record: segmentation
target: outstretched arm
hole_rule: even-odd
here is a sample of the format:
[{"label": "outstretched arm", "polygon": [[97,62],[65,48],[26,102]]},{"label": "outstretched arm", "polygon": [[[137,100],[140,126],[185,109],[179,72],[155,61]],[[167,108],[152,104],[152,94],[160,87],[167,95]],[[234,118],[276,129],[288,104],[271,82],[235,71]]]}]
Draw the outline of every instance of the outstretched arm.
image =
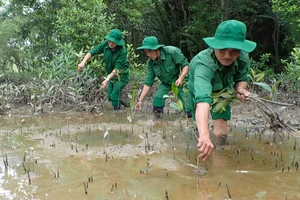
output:
[{"label": "outstretched arm", "polygon": [[140,96],[137,105],[136,103],[136,108],[141,110],[142,108],[142,102],[145,97],[149,91],[151,87],[147,85],[144,85],[143,88],[142,92]]},{"label": "outstretched arm", "polygon": [[182,68],[182,72],[178,79],[177,79],[175,83],[177,86],[181,86],[185,77],[188,73],[189,69],[189,66],[188,65]]},{"label": "outstretched arm", "polygon": [[88,60],[92,57],[91,53],[87,53],[81,62],[81,63],[78,64],[78,71],[79,71],[84,68],[85,65]]},{"label": "outstretched arm", "polygon": [[214,146],[211,141],[209,133],[209,120],[210,106],[208,103],[200,102],[202,103],[197,103],[196,108],[196,114],[195,112],[196,122],[197,126],[199,135],[197,147],[200,152],[200,157],[204,160],[202,161],[206,161],[211,154],[214,148]]}]

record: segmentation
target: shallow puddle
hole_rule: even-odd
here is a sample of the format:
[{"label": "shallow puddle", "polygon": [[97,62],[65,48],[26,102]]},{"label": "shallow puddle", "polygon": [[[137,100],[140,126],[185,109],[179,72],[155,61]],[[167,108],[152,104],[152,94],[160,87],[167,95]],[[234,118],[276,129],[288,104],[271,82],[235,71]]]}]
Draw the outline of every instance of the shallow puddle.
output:
[{"label": "shallow puddle", "polygon": [[[297,167],[299,160],[298,147],[294,150],[295,140],[285,135],[283,139],[277,136],[274,144],[274,138],[272,134],[262,134],[256,129],[245,132],[245,128],[233,128],[229,135],[227,145],[215,149],[208,162],[197,161],[196,137],[191,127],[192,121],[181,120],[166,118],[159,120],[152,119],[149,114],[140,114],[130,117],[126,112],[120,113],[105,112],[106,114],[71,113],[50,115],[44,114],[36,116],[0,116],[0,123],[1,145],[3,160],[0,164],[0,199],[12,199],[120,199],[124,200],[137,199],[179,200],[184,199],[237,199],[241,200],[266,199],[278,199],[282,200],[299,199],[300,176]],[[7,170],[5,167],[6,159],[8,164]]]}]

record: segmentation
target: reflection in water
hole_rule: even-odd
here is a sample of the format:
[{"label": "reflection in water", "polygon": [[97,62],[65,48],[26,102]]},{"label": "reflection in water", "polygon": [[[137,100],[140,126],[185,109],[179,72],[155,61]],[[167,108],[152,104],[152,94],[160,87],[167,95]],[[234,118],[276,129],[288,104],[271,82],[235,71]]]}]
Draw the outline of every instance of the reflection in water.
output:
[{"label": "reflection in water", "polygon": [[[9,166],[7,170],[1,162],[0,199],[130,199],[166,199],[166,195],[171,199],[226,199],[230,196],[234,199],[285,199],[300,199],[298,192],[300,183],[299,174],[295,166],[299,161],[299,156],[293,148],[294,140],[285,138],[285,142],[280,142],[280,137],[274,144],[272,135],[261,135],[257,133],[245,136],[242,130],[232,130],[226,146],[216,148],[206,165],[201,160],[198,167],[196,159],[198,155],[194,133],[190,127],[186,128],[186,123],[190,126],[191,122],[172,120],[148,120],[145,115],[134,118],[132,122],[128,121],[125,113],[108,113],[100,115],[68,113],[63,115],[19,116],[1,119],[2,123],[0,132],[2,153],[7,155]],[[28,152],[29,148],[34,149],[34,156],[26,157],[26,167],[30,169],[30,176],[32,184],[29,184],[28,177],[24,170],[24,152]],[[196,185],[197,175],[200,180]]]}]

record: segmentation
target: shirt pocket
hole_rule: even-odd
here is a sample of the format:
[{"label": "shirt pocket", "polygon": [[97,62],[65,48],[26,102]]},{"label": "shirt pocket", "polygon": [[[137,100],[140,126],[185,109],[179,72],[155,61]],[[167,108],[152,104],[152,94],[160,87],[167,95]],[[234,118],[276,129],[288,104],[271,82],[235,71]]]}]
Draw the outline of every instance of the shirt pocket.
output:
[{"label": "shirt pocket", "polygon": [[157,65],[153,67],[153,69],[155,76],[160,77],[162,75],[162,71],[161,66]]},{"label": "shirt pocket", "polygon": [[173,64],[167,64],[166,63],[165,68],[168,73],[174,70],[176,66]]}]

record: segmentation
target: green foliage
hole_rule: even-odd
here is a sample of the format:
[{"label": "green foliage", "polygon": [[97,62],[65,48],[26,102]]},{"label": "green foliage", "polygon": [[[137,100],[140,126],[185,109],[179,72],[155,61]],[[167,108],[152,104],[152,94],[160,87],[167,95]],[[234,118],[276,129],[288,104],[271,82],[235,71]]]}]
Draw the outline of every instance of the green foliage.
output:
[{"label": "green foliage", "polygon": [[163,97],[164,99],[169,98],[175,98],[175,101],[177,102],[172,102],[170,103],[170,107],[171,107],[176,110],[179,111],[183,111],[184,109],[183,103],[182,102],[178,97],[179,90],[177,85],[173,82],[171,86],[172,94],[175,94],[173,95],[164,95]]},{"label": "green foliage", "polygon": [[[286,58],[294,44],[300,44],[299,7],[299,0],[289,0],[285,1],[277,0],[264,0],[242,1],[238,0],[226,1],[213,0],[193,1],[177,0],[179,1],[166,0],[162,1],[148,0],[93,0],[89,1],[79,0],[47,0],[43,1],[29,0],[11,0],[7,1],[0,1],[6,5],[0,13],[0,68],[1,72],[0,79],[5,81],[5,85],[2,91],[2,104],[13,101],[36,104],[46,103],[69,104],[87,101],[97,101],[99,90],[99,82],[102,78],[104,70],[100,55],[93,58],[79,74],[77,70],[77,65],[89,49],[101,42],[110,29],[116,27],[124,30],[131,72],[131,83],[137,88],[146,71],[144,62],[140,63],[141,58],[135,53],[135,48],[140,45],[145,35],[156,35],[161,44],[178,46],[189,59],[201,50],[207,47],[201,38],[212,36],[217,26],[221,21],[234,18],[242,21],[247,25],[247,38],[257,42],[258,46],[255,51],[250,54],[255,58],[251,60],[251,86],[258,86],[270,93],[269,98],[276,99],[278,94],[277,87],[282,83],[288,84],[288,89],[296,92],[299,91],[299,48],[293,51],[290,58]],[[287,71],[280,74],[274,74],[274,57],[282,59]],[[177,101],[173,104],[179,111],[182,103]],[[217,107],[222,108],[228,100],[219,98],[224,102]],[[284,70],[281,64],[276,67]],[[173,90],[176,99],[176,86]],[[134,87],[132,95],[136,92]],[[15,93],[16,97],[10,96]],[[264,54],[260,52],[271,52]]]},{"label": "green foliage", "polygon": [[299,18],[300,13],[299,12],[300,8],[299,1],[297,0],[284,0],[286,1],[278,0],[271,0],[272,4],[272,10],[276,13],[281,16],[281,19],[284,24],[286,20],[287,21],[292,22],[297,22]]},{"label": "green foliage", "polygon": [[76,52],[80,51],[83,48],[88,50],[102,41],[109,31],[114,26],[114,22],[115,18],[113,14],[109,15],[104,11],[107,7],[102,0],[92,0],[88,1],[82,0],[69,0],[62,3],[62,7],[57,13],[57,18],[56,25],[57,35],[61,44],[66,43],[72,43],[73,46]]},{"label": "green foliage", "polygon": [[132,44],[126,44],[127,52],[127,57],[129,64],[129,65],[131,72],[130,74],[132,78],[136,81],[138,81],[143,78],[146,74],[146,63],[143,63],[139,62],[139,55],[135,53],[135,51]]},{"label": "green foliage", "polygon": [[285,80],[289,86],[290,87],[288,87],[290,91],[299,92],[300,90],[300,83],[299,85],[300,77],[300,48],[294,48],[292,52],[289,60],[282,60],[282,63],[286,65],[286,73]]},{"label": "green foliage", "polygon": [[212,105],[214,106],[213,112],[219,112],[221,113],[226,110],[225,109],[229,102],[234,100],[236,99],[235,95],[235,91],[233,90],[229,90],[225,88],[217,92],[213,93],[212,94],[213,101]]},{"label": "green foliage", "polygon": [[269,53],[263,53],[260,57],[258,61],[253,60],[255,59],[250,59],[250,63],[251,69],[256,70],[262,70],[264,71],[270,68],[268,65],[268,64],[270,61],[271,54]]}]

